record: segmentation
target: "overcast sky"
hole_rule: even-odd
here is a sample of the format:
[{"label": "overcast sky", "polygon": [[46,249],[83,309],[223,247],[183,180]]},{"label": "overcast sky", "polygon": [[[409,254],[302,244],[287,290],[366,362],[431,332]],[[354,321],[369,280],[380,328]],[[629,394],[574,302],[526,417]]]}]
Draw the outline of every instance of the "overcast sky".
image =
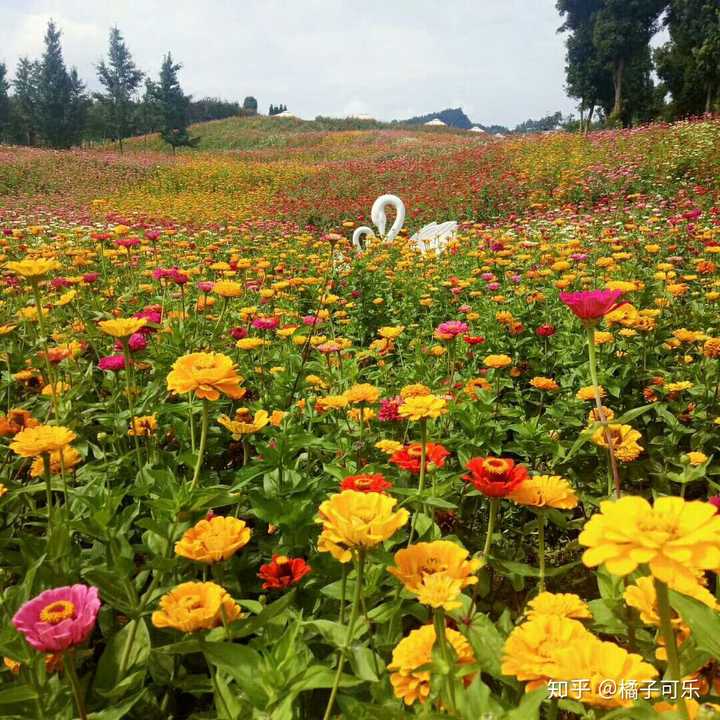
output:
[{"label": "overcast sky", "polygon": [[139,68],[156,76],[164,53],[169,50],[184,66],[180,76],[184,90],[196,97],[215,96],[241,101],[247,95],[255,96],[263,113],[270,103],[282,103],[299,116],[367,114],[382,120],[400,119],[460,105],[475,123],[512,125],[559,110],[568,114],[575,105],[564,93],[564,40],[556,31],[561,22],[552,0],[177,0],[165,2],[153,0],[0,0],[0,61],[5,61],[12,76],[19,56],[39,57],[46,23],[52,16],[63,31],[63,48],[67,65],[75,65],[91,89],[97,89],[94,66],[106,51],[108,28],[117,23]]}]

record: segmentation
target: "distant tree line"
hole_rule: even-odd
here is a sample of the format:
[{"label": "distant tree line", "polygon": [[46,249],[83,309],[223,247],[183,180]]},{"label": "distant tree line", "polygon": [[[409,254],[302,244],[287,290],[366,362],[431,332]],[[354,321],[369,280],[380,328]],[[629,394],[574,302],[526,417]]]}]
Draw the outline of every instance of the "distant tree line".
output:
[{"label": "distant tree line", "polygon": [[116,142],[121,152],[124,139],[134,135],[157,132],[172,148],[197,145],[198,139],[190,136],[187,128],[190,123],[223,118],[235,115],[253,115],[257,113],[257,101],[252,97],[246,97],[242,105],[217,98],[205,98],[195,101],[183,92],[177,76],[182,66],[174,61],[170,52],[164,56],[159,78],[153,79],[137,68],[121,33],[116,26],[110,30],[107,56],[95,66],[101,91],[89,93],[74,67],[68,70],[64,61],[61,43],[61,32],[52,20],[48,24],[41,58],[33,60],[26,57],[19,59],[12,81],[5,65],[0,62],[0,141],[26,145],[66,148],[86,142]]},{"label": "distant tree line", "polygon": [[283,112],[287,111],[287,106],[282,104],[275,106],[277,105],[270,104],[269,109],[268,116],[272,116],[280,114]]},{"label": "distant tree line", "polygon": [[[568,94],[579,101],[580,126],[587,131],[595,118],[607,120],[609,124],[626,126],[658,118],[673,119],[717,110],[720,90],[720,2],[716,0],[557,0],[556,6],[564,21],[559,31],[567,32],[566,74]],[[670,40],[653,51],[650,46],[651,39],[662,26],[667,28]]]}]

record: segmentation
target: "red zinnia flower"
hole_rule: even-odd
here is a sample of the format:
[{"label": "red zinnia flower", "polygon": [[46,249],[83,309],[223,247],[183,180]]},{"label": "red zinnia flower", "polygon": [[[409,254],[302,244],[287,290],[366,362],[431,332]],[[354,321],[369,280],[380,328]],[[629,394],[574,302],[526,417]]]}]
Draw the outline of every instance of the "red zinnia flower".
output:
[{"label": "red zinnia flower", "polygon": [[360,474],[348,476],[342,481],[340,486],[341,490],[353,490],[361,492],[376,492],[381,493],[393,486],[385,479],[383,475],[379,473],[374,474]]},{"label": "red zinnia flower", "polygon": [[258,577],[265,581],[262,586],[263,590],[274,589],[282,590],[296,584],[307,574],[311,572],[311,568],[303,558],[291,558],[281,555],[274,555],[271,562],[260,566]]},{"label": "red zinnia flower", "polygon": [[470,473],[462,478],[471,483],[477,490],[490,497],[504,497],[508,495],[528,477],[528,471],[524,466],[516,465],[514,460],[506,458],[486,457],[477,457],[471,459],[466,466]]},{"label": "red zinnia flower", "polygon": [[[413,443],[394,453],[389,459],[390,462],[414,474],[419,474],[420,470],[422,447],[420,443]],[[440,444],[426,443],[426,465],[427,469],[442,468],[445,462],[445,458],[450,455],[449,451]]]},{"label": "red zinnia flower", "polygon": [[593,290],[591,291],[569,292],[561,292],[560,297],[561,301],[568,306],[575,315],[582,320],[596,320],[602,317],[616,307],[618,301],[622,294],[622,291],[602,290]]}]

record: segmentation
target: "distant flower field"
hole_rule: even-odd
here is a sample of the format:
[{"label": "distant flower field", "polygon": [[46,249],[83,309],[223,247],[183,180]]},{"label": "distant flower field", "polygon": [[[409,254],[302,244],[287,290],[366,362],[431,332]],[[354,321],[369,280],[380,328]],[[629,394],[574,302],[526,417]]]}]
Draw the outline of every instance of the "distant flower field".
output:
[{"label": "distant flower field", "polygon": [[[720,712],[720,461],[720,121],[706,120],[579,136],[559,133],[494,141],[459,134],[400,131],[314,132],[244,149],[168,156],[132,143],[129,153],[0,148],[0,589],[1,718],[388,719],[407,717],[511,720],[709,718]],[[401,196],[409,210],[405,228],[391,244],[377,240],[358,255],[349,240],[356,226],[369,224],[372,201],[386,191]],[[449,219],[461,224],[443,254],[419,254],[408,239],[422,224]]]}]

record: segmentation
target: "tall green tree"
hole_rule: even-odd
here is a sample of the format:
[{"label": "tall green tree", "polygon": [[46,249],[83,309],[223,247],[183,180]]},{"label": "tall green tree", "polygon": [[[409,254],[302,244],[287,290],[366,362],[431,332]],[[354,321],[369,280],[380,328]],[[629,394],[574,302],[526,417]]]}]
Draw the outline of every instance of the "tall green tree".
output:
[{"label": "tall green tree", "polygon": [[7,69],[5,63],[0,63],[0,142],[3,142],[7,136],[10,110],[10,102],[8,92],[10,84],[7,78]]},{"label": "tall green tree", "polygon": [[614,91],[611,118],[620,120],[623,112],[623,84],[628,66],[646,53],[650,40],[657,30],[659,17],[668,0],[602,0],[593,20],[593,43],[598,53],[598,57],[611,71]]},{"label": "tall green tree", "polygon": [[184,94],[180,85],[177,75],[182,66],[180,64],[174,63],[170,51],[164,58],[155,92],[162,118],[161,136],[163,140],[171,146],[174,154],[177,147],[185,146],[194,147],[199,142],[199,138],[191,138],[187,130],[189,108],[191,97]]},{"label": "tall green tree", "polygon": [[558,32],[568,32],[566,60],[566,88],[568,95],[579,101],[581,130],[589,131],[596,108],[602,104],[601,99],[607,94],[607,90],[611,83],[611,76],[606,66],[599,57],[598,53],[593,41],[593,31],[595,16],[601,5],[600,0],[557,0],[556,6],[564,21]]},{"label": "tall green tree", "polygon": [[655,51],[655,62],[658,75],[671,95],[670,109],[673,116],[685,116],[711,111],[720,91],[720,4],[715,0],[672,0],[665,18],[665,24],[669,31],[670,41]]},{"label": "tall green tree", "polygon": [[137,123],[143,134],[146,136],[161,129],[163,125],[163,117],[162,108],[159,99],[159,91],[157,85],[149,78],[145,78],[145,90],[137,109]]},{"label": "tall green tree", "polygon": [[87,123],[88,111],[91,101],[85,92],[86,87],[78,75],[77,69],[73,67],[68,75],[69,85],[68,105],[66,111],[67,137],[69,145],[77,145],[81,143],[84,129]]},{"label": "tall green tree", "polygon": [[71,93],[71,81],[64,61],[60,39],[61,33],[53,21],[49,20],[44,40],[45,48],[40,64],[37,93],[37,112],[38,128],[43,141],[52,147],[63,148],[71,146],[71,132],[68,120],[68,109]]},{"label": "tall green tree", "polygon": [[15,138],[21,143],[32,146],[37,143],[38,123],[38,92],[40,69],[39,63],[30,60],[26,57],[22,57],[18,62],[13,82],[12,113],[12,121]]},{"label": "tall green tree", "polygon": [[110,124],[110,135],[118,141],[121,153],[123,149],[122,140],[130,134],[130,126],[133,112],[133,96],[138,89],[145,74],[137,68],[118,28],[113,26],[110,31],[107,63],[104,59],[97,66],[97,76],[104,89],[104,93],[97,93],[96,98],[106,106],[108,120]]}]

